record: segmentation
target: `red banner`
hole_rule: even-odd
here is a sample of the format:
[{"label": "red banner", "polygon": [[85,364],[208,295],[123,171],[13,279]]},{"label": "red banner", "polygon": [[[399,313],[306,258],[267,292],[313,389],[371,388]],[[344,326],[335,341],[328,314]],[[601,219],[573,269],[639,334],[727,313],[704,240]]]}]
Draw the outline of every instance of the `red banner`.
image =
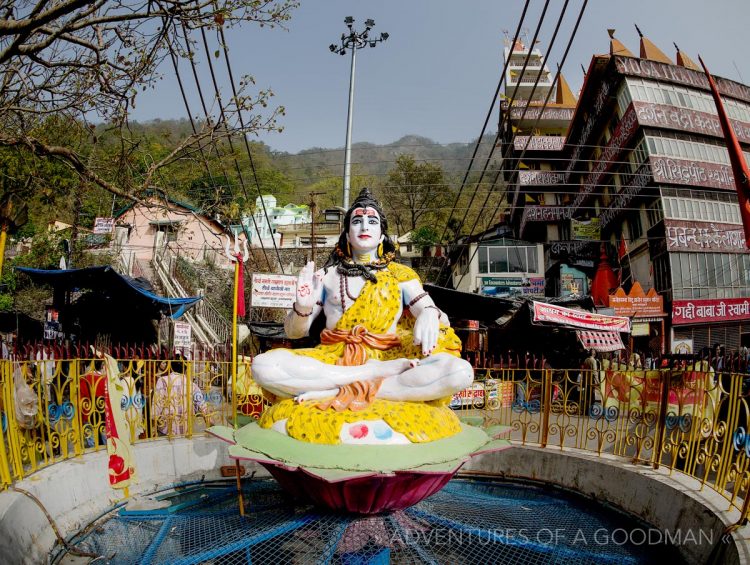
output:
[{"label": "red banner", "polygon": [[731,298],[725,299],[683,300],[674,300],[672,308],[672,325],[730,321],[746,319],[750,319],[750,298]]},{"label": "red banner", "polygon": [[533,302],[533,322],[551,322],[591,330],[605,331],[630,332],[630,320],[626,317],[609,316],[583,311],[575,310],[550,304],[537,302]]},{"label": "red banner", "polygon": [[[708,80],[717,109],[722,131],[725,138],[734,177],[746,242],[746,246],[750,247],[750,172],[741,147],[724,108],[718,89],[703,61],[699,58]],[[745,139],[750,136],[750,131]]]}]

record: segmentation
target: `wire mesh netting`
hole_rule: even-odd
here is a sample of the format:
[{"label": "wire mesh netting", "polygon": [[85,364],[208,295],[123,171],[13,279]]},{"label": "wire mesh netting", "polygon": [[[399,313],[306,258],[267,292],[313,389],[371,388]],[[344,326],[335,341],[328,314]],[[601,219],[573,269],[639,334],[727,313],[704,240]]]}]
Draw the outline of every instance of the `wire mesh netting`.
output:
[{"label": "wire mesh netting", "polygon": [[517,565],[558,563],[587,564],[613,563],[617,564],[676,563],[682,562],[674,546],[667,544],[661,532],[631,517],[589,499],[555,489],[525,484],[456,479],[436,494],[409,509],[388,514],[364,516],[334,514],[292,501],[273,480],[252,480],[243,484],[246,517],[240,517],[236,487],[226,483],[203,484],[169,492],[158,496],[169,505],[156,510],[134,511],[122,508],[87,528],[72,541],[80,549],[103,557],[99,562],[118,564],[165,563],[260,564],[327,563],[346,565],[487,563]]}]

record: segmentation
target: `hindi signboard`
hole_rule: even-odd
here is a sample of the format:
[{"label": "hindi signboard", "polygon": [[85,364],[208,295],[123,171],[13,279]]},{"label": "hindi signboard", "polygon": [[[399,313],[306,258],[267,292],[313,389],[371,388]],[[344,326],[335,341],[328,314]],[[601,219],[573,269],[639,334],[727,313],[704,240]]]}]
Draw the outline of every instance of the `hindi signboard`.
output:
[{"label": "hindi signboard", "polygon": [[639,318],[648,317],[661,317],[665,315],[663,307],[663,296],[660,295],[652,288],[645,294],[640,284],[636,281],[630,291],[627,295],[621,287],[616,290],[615,293],[609,296],[609,306],[613,308],[615,315]]},{"label": "hindi signboard", "polygon": [[296,285],[297,277],[288,275],[253,273],[252,280],[251,305],[254,307],[291,308],[296,298]]},{"label": "hindi signboard", "polygon": [[96,217],[93,232],[95,234],[111,234],[114,229],[115,219],[111,217]]},{"label": "hindi signboard", "polygon": [[192,328],[189,323],[180,321],[174,321],[174,327],[173,344],[175,348],[192,348]]},{"label": "hindi signboard", "polygon": [[750,298],[728,298],[723,299],[681,300],[674,300],[672,307],[672,325],[678,325],[730,321],[750,319]]},{"label": "hindi signboard", "polygon": [[666,239],[668,251],[672,252],[679,251],[688,251],[722,253],[743,253],[747,252],[743,227],[739,224],[732,224],[665,219],[664,224],[666,232]]}]

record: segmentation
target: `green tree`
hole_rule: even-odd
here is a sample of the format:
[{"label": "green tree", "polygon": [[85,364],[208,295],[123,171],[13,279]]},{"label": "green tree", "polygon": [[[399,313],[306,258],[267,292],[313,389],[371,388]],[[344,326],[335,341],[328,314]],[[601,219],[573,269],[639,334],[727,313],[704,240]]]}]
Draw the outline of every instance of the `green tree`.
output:
[{"label": "green tree", "polygon": [[411,231],[409,238],[411,242],[418,246],[423,251],[438,243],[440,239],[440,235],[437,230],[437,229],[431,226],[423,226]]},{"label": "green tree", "polygon": [[451,203],[452,191],[445,179],[442,167],[438,164],[416,161],[413,155],[402,154],[398,157],[394,168],[390,170],[386,182],[380,189],[380,195],[390,222],[396,227],[400,235],[426,225],[436,225],[441,220],[446,208]]}]

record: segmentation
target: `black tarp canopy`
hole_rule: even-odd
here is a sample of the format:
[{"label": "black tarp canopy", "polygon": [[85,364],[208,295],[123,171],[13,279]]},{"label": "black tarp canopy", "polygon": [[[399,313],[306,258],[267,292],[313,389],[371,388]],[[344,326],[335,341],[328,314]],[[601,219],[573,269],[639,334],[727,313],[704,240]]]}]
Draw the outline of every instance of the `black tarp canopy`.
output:
[{"label": "black tarp canopy", "polygon": [[[157,295],[147,280],[122,276],[109,266],[59,270],[47,270],[17,267],[18,272],[28,275],[35,283],[50,285],[55,290],[54,306],[59,309],[59,320],[66,339],[92,342],[105,336],[114,343],[155,343],[158,339],[158,321],[163,317],[178,318],[198,301],[201,297],[169,298]],[[25,339],[41,339],[41,335],[35,337],[26,336]]]},{"label": "black tarp canopy", "polygon": [[178,320],[189,308],[199,301],[202,297],[171,298],[160,296],[154,293],[153,288],[149,282],[144,279],[135,279],[119,274],[110,266],[101,266],[78,269],[56,270],[37,269],[26,267],[16,267],[17,271],[27,274],[33,281],[39,284],[48,284],[57,290],[72,291],[87,289],[102,293],[112,300],[119,301],[137,307],[142,311],[151,311],[153,319],[159,319],[162,314]]}]

